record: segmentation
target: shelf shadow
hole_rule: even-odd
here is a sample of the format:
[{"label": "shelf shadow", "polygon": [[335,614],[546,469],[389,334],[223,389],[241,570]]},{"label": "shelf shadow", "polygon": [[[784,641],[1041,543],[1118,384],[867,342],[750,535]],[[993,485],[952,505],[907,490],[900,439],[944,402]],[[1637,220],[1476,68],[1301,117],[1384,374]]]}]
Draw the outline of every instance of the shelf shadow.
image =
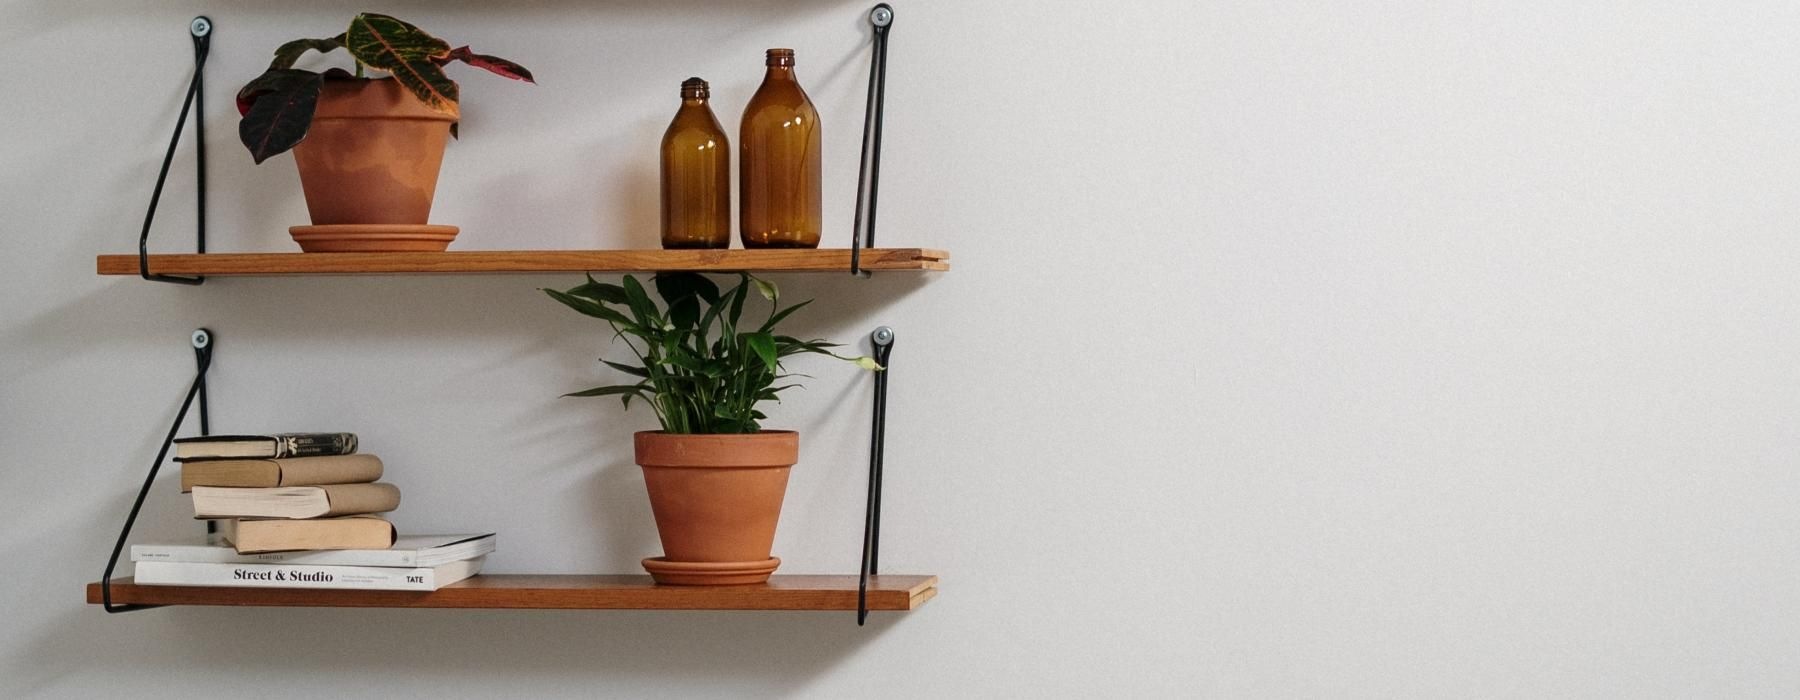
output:
[{"label": "shelf shadow", "polygon": [[903,614],[873,613],[866,628],[855,626],[854,612],[575,611],[396,610],[170,607],[111,616],[89,605],[54,615],[9,663],[6,676],[24,694],[44,691],[62,679],[85,673],[100,659],[120,678],[186,678],[194,690],[225,679],[309,678],[317,674],[371,680],[413,679],[480,692],[535,696],[563,684],[606,684],[613,687],[669,685],[697,694],[729,691],[735,696],[786,696],[797,692],[902,620]]}]

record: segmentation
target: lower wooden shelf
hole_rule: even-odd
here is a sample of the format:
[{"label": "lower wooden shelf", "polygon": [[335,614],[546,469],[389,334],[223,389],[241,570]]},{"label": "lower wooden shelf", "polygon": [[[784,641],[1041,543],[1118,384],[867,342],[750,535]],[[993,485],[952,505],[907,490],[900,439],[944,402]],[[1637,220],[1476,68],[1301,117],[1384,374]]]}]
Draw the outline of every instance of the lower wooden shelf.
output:
[{"label": "lower wooden shelf", "polygon": [[[306,607],[520,609],[749,610],[787,610],[852,611],[857,609],[858,577],[853,575],[775,575],[766,584],[739,586],[658,586],[646,575],[547,575],[483,574],[432,592],[136,585],[130,577],[112,580],[113,604]],[[912,611],[936,595],[937,577],[928,575],[887,575],[870,577],[867,598],[869,610]],[[86,587],[87,604],[102,603],[101,583],[95,582]]]}]

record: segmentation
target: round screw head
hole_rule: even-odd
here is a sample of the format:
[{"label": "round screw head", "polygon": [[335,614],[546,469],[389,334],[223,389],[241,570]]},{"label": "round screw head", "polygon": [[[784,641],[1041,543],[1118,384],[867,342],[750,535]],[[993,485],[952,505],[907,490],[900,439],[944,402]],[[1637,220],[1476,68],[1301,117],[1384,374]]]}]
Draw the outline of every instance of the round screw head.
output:
[{"label": "round screw head", "polygon": [[192,35],[197,37],[204,36],[210,33],[212,26],[208,17],[201,16],[193,19],[190,24],[190,31]]},{"label": "round screw head", "polygon": [[209,332],[204,329],[196,329],[191,335],[191,342],[194,348],[204,348],[210,344],[211,338]]},{"label": "round screw head", "polygon": [[880,27],[885,27],[892,23],[893,15],[892,9],[885,5],[881,5],[872,10],[870,16],[871,23],[875,26]]},{"label": "round screw head", "polygon": [[893,342],[895,335],[894,331],[890,327],[883,326],[876,329],[871,335],[871,340],[877,345],[887,345]]}]

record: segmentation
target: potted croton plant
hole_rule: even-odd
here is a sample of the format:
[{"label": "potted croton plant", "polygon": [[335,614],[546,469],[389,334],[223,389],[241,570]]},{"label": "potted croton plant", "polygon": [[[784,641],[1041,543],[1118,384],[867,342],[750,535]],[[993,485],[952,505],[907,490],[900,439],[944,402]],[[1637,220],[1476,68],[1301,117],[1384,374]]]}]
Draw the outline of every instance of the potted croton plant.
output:
[{"label": "potted croton plant", "polygon": [[[294,40],[278,48],[268,69],[237,93],[240,138],[258,164],[292,148],[313,226],[296,226],[289,230],[305,252],[444,250],[457,233],[457,227],[427,225],[445,143],[457,131],[459,88],[442,69],[455,60],[507,77],[534,83],[530,72],[512,61],[473,52],[468,46],[456,48],[408,23],[386,15],[363,13],[352,19],[346,31],[331,38]],[[353,58],[354,72],[333,68],[321,73],[293,67],[308,50],[327,54],[341,47]]]},{"label": "potted croton plant", "polygon": [[[798,457],[798,433],[763,429],[760,406],[795,385],[781,365],[786,358],[803,354],[831,355],[876,371],[880,368],[871,357],[841,357],[830,351],[836,344],[776,334],[777,325],[811,301],[781,307],[775,284],[742,273],[736,286],[725,291],[700,273],[656,274],[654,283],[661,307],[634,277],[626,275],[621,286],[592,280],[566,291],[542,290],[582,314],[606,321],[637,357],[637,364],[601,361],[636,380],[631,383],[598,387],[567,396],[619,396],[627,409],[634,399],[652,407],[663,429],[635,434],[636,462],[642,467],[664,555],[645,559],[642,563],[658,583],[696,585],[750,584],[764,582],[780,563],[770,552],[789,474]],[[761,323],[743,324],[743,310],[752,287],[771,303]]]}]

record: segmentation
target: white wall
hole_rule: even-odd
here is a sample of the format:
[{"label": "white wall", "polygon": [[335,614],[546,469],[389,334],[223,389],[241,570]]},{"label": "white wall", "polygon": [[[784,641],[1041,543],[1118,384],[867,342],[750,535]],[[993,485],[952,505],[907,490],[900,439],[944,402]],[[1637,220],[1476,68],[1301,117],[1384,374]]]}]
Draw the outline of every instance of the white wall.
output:
[{"label": "white wall", "polygon": [[[0,6],[0,251],[0,445],[0,696],[322,696],[1295,697],[1800,696],[1796,442],[1800,283],[1794,276],[1800,8],[1781,2],[896,2],[881,242],[952,249],[957,271],[940,276],[783,277],[792,298],[823,297],[799,330],[854,341],[882,322],[897,328],[883,568],[941,575],[942,595],[921,610],[856,628],[847,614],[515,612],[167,609],[112,617],[81,603],[192,371],[187,332],[205,324],[221,337],[212,382],[217,430],[356,429],[407,493],[397,520],[408,531],[485,528],[503,535],[494,572],[630,572],[656,545],[628,441],[651,417],[554,396],[601,382],[602,332],[533,291],[576,276],[212,280],[196,289],[93,275],[94,254],[129,252],[188,72],[187,19],[204,10],[219,26],[209,69],[214,251],[282,251],[305,216],[289,157],[255,168],[235,143],[230,95],[284,38],[329,35],[359,3],[140,3],[88,0]],[[759,78],[762,48],[791,45],[827,128],[829,245],[846,244],[867,62],[864,2],[390,2],[379,8],[535,69],[536,88],[466,73],[464,139],[451,147],[434,219],[465,227],[458,250],[654,246],[654,147],[688,74],[711,78],[722,120],[732,125]],[[857,559],[869,384],[844,366],[814,363],[817,380],[774,412],[806,435],[777,546],[789,572],[851,572]],[[184,148],[154,238],[159,250],[191,247],[191,157]],[[168,476],[148,501],[139,540],[192,533]]]}]

